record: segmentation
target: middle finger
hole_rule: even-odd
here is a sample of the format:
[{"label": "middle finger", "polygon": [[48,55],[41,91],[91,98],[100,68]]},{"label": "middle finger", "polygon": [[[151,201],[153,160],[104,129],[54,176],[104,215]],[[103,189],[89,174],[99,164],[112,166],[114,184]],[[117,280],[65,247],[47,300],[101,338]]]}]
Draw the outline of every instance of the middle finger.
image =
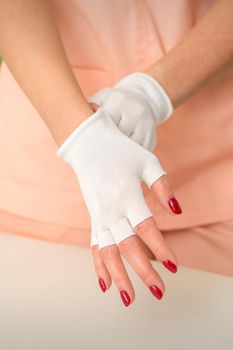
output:
[{"label": "middle finger", "polygon": [[153,294],[155,296],[159,299],[161,299],[165,290],[165,286],[162,280],[159,275],[155,270],[148,257],[140,244],[139,238],[135,234],[121,241],[118,245],[120,252],[126,259],[130,264],[135,271],[150,290]]}]

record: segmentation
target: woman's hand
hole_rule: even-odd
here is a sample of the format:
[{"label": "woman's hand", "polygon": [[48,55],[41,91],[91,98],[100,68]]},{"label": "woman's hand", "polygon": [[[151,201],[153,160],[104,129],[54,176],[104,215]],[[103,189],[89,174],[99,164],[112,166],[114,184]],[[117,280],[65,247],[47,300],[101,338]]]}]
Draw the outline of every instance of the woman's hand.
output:
[{"label": "woman's hand", "polygon": [[[164,284],[158,273],[154,269],[150,261],[156,259],[162,262],[171,272],[176,272],[177,268],[177,260],[174,254],[167,245],[161,233],[157,227],[153,217],[150,217],[135,227],[134,230],[138,235],[132,236],[120,242],[118,246],[114,245],[99,249],[98,245],[92,246],[92,251],[95,268],[96,273],[99,279],[99,284],[104,293],[110,287],[113,279],[120,293],[122,300],[126,306],[133,302],[135,295],[134,289],[128,275],[122,260],[121,255],[127,260],[145,284],[158,299],[161,299],[165,290]],[[155,197],[165,210],[170,213],[181,214],[182,211],[178,202],[175,198],[168,180],[167,176],[163,176],[152,185],[151,189],[154,193]],[[93,111],[97,111],[100,105],[90,102]]]},{"label": "woman's hand", "polygon": [[[170,189],[164,172],[156,156],[128,138],[118,129],[109,115],[103,108],[99,109],[76,129],[72,133],[59,149],[57,155],[62,157],[73,169],[78,178],[81,190],[90,215],[92,231],[91,236],[91,245],[94,253],[95,265],[98,270],[98,276],[105,279],[108,287],[110,286],[110,275],[114,279],[123,296],[122,287],[126,288],[132,303],[134,296],[134,291],[120,257],[119,249],[125,254],[136,271],[146,284],[160,299],[164,290],[164,284],[150,263],[149,259],[139,242],[139,236],[159,261],[169,260],[176,264],[176,259],[173,253],[166,245],[160,232],[156,227],[153,216],[144,199],[141,184],[142,179],[154,191],[163,206],[170,211],[171,204],[174,203],[174,197]],[[105,276],[100,276],[103,272]]]},{"label": "woman's hand", "polygon": [[126,76],[119,81],[112,87],[105,88],[98,91],[92,96],[88,100],[91,105],[95,105],[102,106],[109,114],[119,129],[127,136],[148,150],[153,150],[156,144],[156,136],[155,129],[157,125],[162,123],[170,117],[173,111],[173,107],[169,97],[165,91],[159,83],[149,75],[141,72],[135,72]]}]

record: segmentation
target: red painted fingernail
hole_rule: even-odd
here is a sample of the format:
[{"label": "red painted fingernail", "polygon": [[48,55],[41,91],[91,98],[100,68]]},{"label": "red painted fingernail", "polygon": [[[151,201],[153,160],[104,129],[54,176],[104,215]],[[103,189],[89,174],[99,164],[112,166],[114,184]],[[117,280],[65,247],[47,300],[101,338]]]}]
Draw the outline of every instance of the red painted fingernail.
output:
[{"label": "red painted fingernail", "polygon": [[175,197],[171,198],[170,198],[169,202],[168,202],[171,209],[175,214],[181,214],[182,212],[182,210],[179,203]]},{"label": "red painted fingernail", "polygon": [[104,279],[99,278],[99,283],[100,287],[104,293],[106,290],[106,286],[104,281],[102,280]]},{"label": "red painted fingernail", "polygon": [[120,291],[120,295],[123,302],[126,307],[130,304],[130,300],[131,301],[129,296],[127,292],[125,291]]},{"label": "red painted fingernail", "polygon": [[164,266],[169,270],[174,273],[178,272],[177,271],[177,267],[174,263],[169,260],[164,260],[163,263]]},{"label": "red painted fingernail", "polygon": [[161,290],[156,286],[155,285],[151,285],[150,287],[149,285],[149,288],[152,293],[156,298],[160,300],[162,298],[163,294]]}]

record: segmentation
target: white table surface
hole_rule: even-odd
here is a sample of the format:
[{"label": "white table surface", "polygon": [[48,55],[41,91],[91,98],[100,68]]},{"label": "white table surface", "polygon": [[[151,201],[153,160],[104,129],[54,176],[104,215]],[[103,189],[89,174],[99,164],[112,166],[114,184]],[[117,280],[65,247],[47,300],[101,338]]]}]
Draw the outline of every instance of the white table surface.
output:
[{"label": "white table surface", "polygon": [[157,262],[152,262],[165,281],[166,291],[162,300],[157,301],[124,259],[126,266],[136,292],[136,300],[127,309],[122,302],[115,284],[105,294],[101,292],[94,269],[90,249],[47,242],[8,234],[0,233],[0,277],[1,281],[0,296],[0,350],[94,350],[98,349],[121,350],[157,349],[164,350],[209,350],[233,350],[233,278],[192,269],[180,267],[177,274],[172,274]]}]

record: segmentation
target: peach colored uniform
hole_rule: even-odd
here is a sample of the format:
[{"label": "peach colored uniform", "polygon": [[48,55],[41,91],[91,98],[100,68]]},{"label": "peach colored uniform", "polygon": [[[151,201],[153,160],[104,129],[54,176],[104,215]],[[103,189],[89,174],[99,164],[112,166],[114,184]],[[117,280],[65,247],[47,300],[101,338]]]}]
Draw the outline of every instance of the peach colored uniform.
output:
[{"label": "peach colored uniform", "polygon": [[[233,188],[232,184],[233,172],[233,97],[233,70],[193,97],[176,110],[172,118],[158,128],[158,145],[156,153],[167,172],[183,209],[183,215],[173,216],[168,214],[156,204],[152,196],[145,191],[147,200],[155,216],[156,222],[171,244],[181,264],[233,275]],[[4,62],[0,72],[0,228],[8,232],[59,242],[88,246],[90,239],[90,224],[88,214],[73,170],[64,162],[56,157],[57,147],[49,131],[38,113],[24,94]],[[205,13],[214,1],[156,0],[139,1],[129,0],[110,1],[106,0],[92,0],[74,1],[58,0],[53,2],[54,13],[69,61],[75,75],[84,93],[87,98],[101,88],[112,85],[123,76],[131,72],[142,70],[156,61],[179,42]],[[198,235],[204,226],[204,240]],[[213,227],[226,228],[217,230],[213,234]],[[198,254],[207,258],[198,259]],[[193,244],[198,239],[198,245]]]}]

